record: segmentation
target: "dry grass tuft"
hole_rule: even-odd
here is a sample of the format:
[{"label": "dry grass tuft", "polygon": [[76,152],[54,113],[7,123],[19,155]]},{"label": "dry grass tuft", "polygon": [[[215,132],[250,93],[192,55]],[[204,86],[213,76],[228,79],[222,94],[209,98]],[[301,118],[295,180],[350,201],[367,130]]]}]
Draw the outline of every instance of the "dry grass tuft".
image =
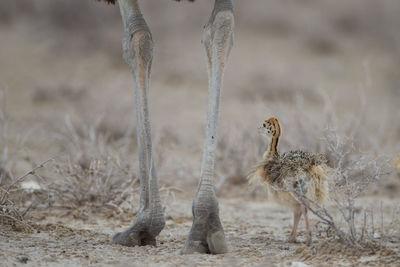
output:
[{"label": "dry grass tuft", "polygon": [[25,174],[14,180],[8,185],[0,185],[0,221],[2,225],[6,225],[11,226],[12,229],[18,231],[31,231],[32,227],[24,218],[24,217],[31,207],[26,208],[25,211],[22,211],[22,207],[16,204],[12,196],[19,195],[20,193],[20,188],[18,187],[23,180],[27,177],[31,175],[35,175],[36,170],[44,167],[48,162],[52,161],[52,159],[49,159],[33,168]]},{"label": "dry grass tuft", "polygon": [[61,149],[65,149],[65,155],[57,159],[55,166],[55,171],[57,178],[46,187],[51,192],[54,197],[54,201],[53,205],[58,205],[73,210],[81,210],[80,216],[86,219],[91,212],[103,212],[108,216],[115,216],[123,214],[131,214],[134,207],[131,202],[138,197],[138,189],[139,179],[136,174],[135,170],[131,167],[130,163],[125,161],[129,157],[120,153],[127,153],[131,146],[133,130],[127,132],[125,136],[113,135],[106,127],[104,121],[100,119],[92,125],[85,124],[81,122],[73,122],[67,117],[65,124],[65,128],[60,131],[58,143],[63,144]]}]

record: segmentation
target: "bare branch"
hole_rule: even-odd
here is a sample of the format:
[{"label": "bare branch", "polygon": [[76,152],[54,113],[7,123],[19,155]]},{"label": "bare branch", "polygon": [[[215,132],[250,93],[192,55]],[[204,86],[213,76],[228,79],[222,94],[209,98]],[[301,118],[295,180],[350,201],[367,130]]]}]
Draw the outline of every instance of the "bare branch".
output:
[{"label": "bare branch", "polygon": [[16,179],[13,183],[9,185],[6,191],[8,191],[14,186],[28,176],[31,175],[35,174],[35,171],[39,169],[45,167],[43,166],[49,162],[54,160],[54,158],[51,158],[47,160],[38,165],[32,169],[31,170],[20,177]]}]

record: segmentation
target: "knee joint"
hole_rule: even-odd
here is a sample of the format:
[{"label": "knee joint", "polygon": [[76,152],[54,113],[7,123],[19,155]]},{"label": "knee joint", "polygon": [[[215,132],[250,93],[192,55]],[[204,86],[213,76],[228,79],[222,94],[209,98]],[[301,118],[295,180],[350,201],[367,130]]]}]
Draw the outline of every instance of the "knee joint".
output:
[{"label": "knee joint", "polygon": [[151,33],[147,25],[142,16],[132,16],[128,21],[128,26],[125,33],[123,44],[123,56],[125,60],[130,65],[134,60],[138,64],[150,65],[153,53],[153,42],[152,38]]},{"label": "knee joint", "polygon": [[232,10],[222,10],[212,15],[209,22],[204,28],[202,41],[206,48],[210,48],[211,45],[216,45],[219,51],[225,50],[229,51],[233,45],[233,38],[234,18]]}]

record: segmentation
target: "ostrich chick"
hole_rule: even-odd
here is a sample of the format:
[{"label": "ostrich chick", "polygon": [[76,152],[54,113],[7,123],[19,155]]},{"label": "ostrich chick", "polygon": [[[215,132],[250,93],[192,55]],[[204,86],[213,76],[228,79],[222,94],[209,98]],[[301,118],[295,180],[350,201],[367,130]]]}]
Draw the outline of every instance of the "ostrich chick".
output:
[{"label": "ostrich chick", "polygon": [[307,204],[312,205],[315,203],[322,204],[327,197],[328,191],[328,186],[327,182],[328,176],[327,172],[329,168],[326,164],[326,159],[322,155],[301,151],[291,151],[280,154],[278,148],[279,139],[281,135],[281,127],[278,119],[272,117],[264,122],[260,130],[263,134],[271,138],[268,149],[263,156],[263,160],[253,168],[248,177],[249,183],[257,181],[267,184],[269,193],[278,203],[290,207],[294,212],[294,224],[289,238],[289,242],[295,242],[297,229],[300,218],[304,214],[307,232],[307,244],[311,243],[311,229],[308,218],[306,206],[298,201],[299,198],[294,196],[300,196],[307,201],[312,200]]}]

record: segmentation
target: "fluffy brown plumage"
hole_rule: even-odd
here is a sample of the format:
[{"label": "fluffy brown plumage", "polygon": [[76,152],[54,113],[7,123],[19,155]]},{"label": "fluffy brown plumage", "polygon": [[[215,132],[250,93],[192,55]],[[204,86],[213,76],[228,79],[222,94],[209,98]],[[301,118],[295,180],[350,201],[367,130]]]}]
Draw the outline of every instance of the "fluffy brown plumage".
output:
[{"label": "fluffy brown plumage", "polygon": [[305,214],[306,226],[309,234],[308,241],[311,241],[311,230],[308,221],[307,212],[307,208],[296,200],[293,194],[293,191],[305,196],[318,204],[323,203],[328,194],[328,170],[327,161],[323,155],[300,151],[291,151],[280,154],[278,149],[279,139],[281,135],[281,127],[278,119],[271,118],[265,121],[260,129],[267,135],[272,137],[267,151],[263,154],[263,160],[258,163],[251,171],[248,177],[250,183],[257,181],[268,185],[269,194],[278,202],[293,209],[294,213],[294,223],[292,232],[290,237],[290,241],[295,241],[298,222],[302,214]]},{"label": "fluffy brown plumage", "polygon": [[263,178],[272,184],[282,184],[283,180],[287,177],[291,177],[296,176],[297,173],[305,172],[309,172],[313,166],[321,165],[326,163],[325,159],[322,155],[318,155],[307,152],[301,151],[290,151],[282,154],[282,155],[261,161],[261,165],[264,169],[265,174]]},{"label": "fluffy brown plumage", "polygon": [[252,183],[256,181],[265,182],[269,185],[269,191],[271,196],[278,202],[295,210],[300,208],[298,203],[288,191],[293,191],[300,190],[299,193],[303,194],[312,200],[320,204],[324,202],[328,194],[328,190],[326,172],[327,168],[325,156],[302,151],[290,151],[278,156],[264,159],[254,167],[249,176],[249,182]]}]

